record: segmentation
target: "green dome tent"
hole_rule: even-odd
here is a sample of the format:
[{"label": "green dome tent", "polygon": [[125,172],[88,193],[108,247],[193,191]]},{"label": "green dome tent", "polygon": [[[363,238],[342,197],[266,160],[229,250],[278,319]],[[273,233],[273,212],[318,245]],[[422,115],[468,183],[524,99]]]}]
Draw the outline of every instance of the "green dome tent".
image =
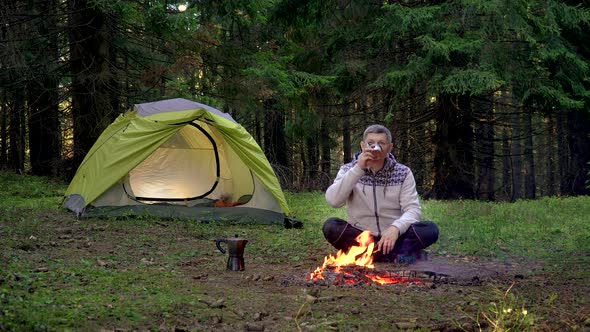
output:
[{"label": "green dome tent", "polygon": [[149,215],[174,218],[191,218],[201,220],[234,220],[242,222],[269,223],[283,223],[290,212],[278,180],[262,150],[250,134],[229,115],[206,105],[184,99],[172,99],[149,103],[136,104],[133,110],[118,117],[102,134],[83,160],[66,192],[64,207],[81,216]]}]

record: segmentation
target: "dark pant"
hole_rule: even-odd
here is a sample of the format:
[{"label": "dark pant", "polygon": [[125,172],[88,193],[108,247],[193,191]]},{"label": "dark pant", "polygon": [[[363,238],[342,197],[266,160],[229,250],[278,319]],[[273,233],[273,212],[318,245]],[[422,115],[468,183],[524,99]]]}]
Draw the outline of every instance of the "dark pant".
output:
[{"label": "dark pant", "polygon": [[[376,261],[393,259],[398,255],[408,255],[428,247],[437,241],[439,233],[438,227],[432,221],[422,221],[417,223],[412,224],[406,232],[399,237],[395,244],[392,252],[385,258],[381,253],[377,252],[374,256]],[[335,248],[346,252],[353,246],[358,246],[356,238],[363,231],[338,218],[330,218],[323,224],[323,232],[325,237]],[[379,241],[381,237],[374,237],[375,244]]]}]

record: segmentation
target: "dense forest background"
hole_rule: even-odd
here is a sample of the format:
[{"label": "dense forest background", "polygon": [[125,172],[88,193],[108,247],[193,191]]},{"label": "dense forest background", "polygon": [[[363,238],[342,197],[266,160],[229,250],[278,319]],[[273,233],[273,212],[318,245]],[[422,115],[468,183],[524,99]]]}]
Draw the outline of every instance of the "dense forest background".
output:
[{"label": "dense forest background", "polygon": [[556,195],[588,195],[590,149],[590,7],[588,1],[522,0],[387,1],[355,0],[0,0],[0,168],[53,177],[70,177],[102,131],[120,114],[137,103],[182,97],[208,104],[229,113],[255,137],[272,163],[286,190],[324,190],[331,182],[341,164],[352,159],[364,128],[371,123],[385,123],[393,132],[397,160],[413,168],[421,196],[439,199],[511,200]]}]

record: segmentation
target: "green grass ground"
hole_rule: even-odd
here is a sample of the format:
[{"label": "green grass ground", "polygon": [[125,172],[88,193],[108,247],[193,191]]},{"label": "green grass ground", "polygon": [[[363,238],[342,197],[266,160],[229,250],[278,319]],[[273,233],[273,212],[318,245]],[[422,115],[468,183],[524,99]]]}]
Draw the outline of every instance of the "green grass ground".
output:
[{"label": "green grass ground", "polygon": [[[535,258],[558,259],[567,258],[570,254],[590,252],[590,228],[588,224],[590,213],[590,197],[570,197],[566,198],[546,197],[536,200],[524,200],[513,203],[482,202],[476,201],[422,201],[423,211],[423,219],[435,221],[441,227],[441,239],[431,248],[442,255],[448,253],[494,257],[503,257],[510,254]],[[295,214],[306,220],[306,224],[319,228],[324,220],[331,216],[345,217],[345,209],[332,209],[324,202],[323,193],[315,192],[311,193],[294,193],[287,196]]]},{"label": "green grass ground", "polygon": [[[304,228],[287,230],[279,226],[212,223],[182,220],[122,219],[77,219],[59,208],[66,185],[46,179],[0,173],[0,299],[0,331],[78,331],[85,330],[220,331],[251,330],[279,331],[440,330],[503,330],[529,330],[540,331],[589,329],[590,229],[587,224],[590,207],[590,197],[550,198],[512,203],[491,203],[471,201],[424,201],[423,206],[425,219],[436,221],[442,231],[439,241],[429,249],[431,256],[477,265],[483,261],[510,265],[512,272],[476,285],[450,284],[427,289],[416,287],[309,287],[303,277],[321,263],[324,255],[335,252],[324,240],[321,231],[322,221],[331,216],[344,217],[345,210],[330,208],[324,201],[322,193],[287,193],[287,198],[295,215],[304,222]],[[224,271],[226,257],[215,250],[214,239],[235,235],[250,239],[246,251],[246,271],[237,273]]]}]

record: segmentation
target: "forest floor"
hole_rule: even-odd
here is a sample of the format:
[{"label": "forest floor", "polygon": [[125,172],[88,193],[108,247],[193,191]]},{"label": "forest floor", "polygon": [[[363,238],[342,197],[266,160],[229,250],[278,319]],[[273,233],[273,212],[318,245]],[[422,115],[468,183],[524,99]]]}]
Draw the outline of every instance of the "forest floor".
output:
[{"label": "forest floor", "polygon": [[[376,264],[377,271],[426,271],[446,278],[388,285],[341,286],[307,280],[308,274],[323,263],[324,256],[335,253],[326,246],[310,245],[304,252],[281,241],[272,244],[272,233],[291,232],[291,241],[297,241],[302,230],[286,230],[278,226],[256,226],[191,224],[177,221],[76,219],[66,212],[7,210],[0,224],[0,233],[4,238],[0,247],[0,330],[186,331],[497,331],[510,329],[516,331],[590,331],[589,273],[590,253],[579,254],[557,262],[533,261],[518,256],[495,260],[470,256],[430,255],[428,260],[411,265]],[[245,253],[245,271],[226,271],[226,257],[216,249],[214,240],[221,234],[235,234],[249,238]]]}]

